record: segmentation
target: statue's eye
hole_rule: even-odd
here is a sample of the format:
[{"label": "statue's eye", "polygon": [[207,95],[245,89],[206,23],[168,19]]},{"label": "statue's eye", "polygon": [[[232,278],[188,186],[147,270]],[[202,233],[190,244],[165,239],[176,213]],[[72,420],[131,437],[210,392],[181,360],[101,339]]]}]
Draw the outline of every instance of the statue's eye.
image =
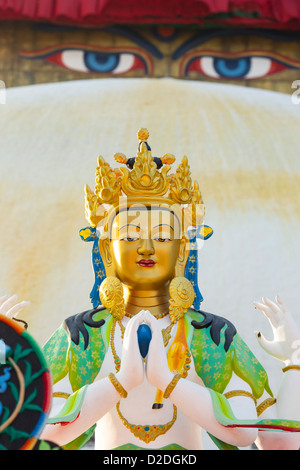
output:
[{"label": "statue's eye", "polygon": [[256,51],[247,51],[247,53],[219,53],[215,51],[202,51],[201,53],[189,55],[182,60],[181,67],[181,71],[183,75],[188,76],[193,72],[197,72],[211,78],[218,79],[255,79],[262,78],[289,68],[300,69],[300,62],[291,60],[275,53],[271,53]]},{"label": "statue's eye", "polygon": [[170,241],[170,238],[155,238],[155,241],[157,241],[161,243],[164,243]]},{"label": "statue's eye", "polygon": [[133,242],[138,240],[140,238],[136,237],[125,237],[121,239],[124,241],[129,242]]},{"label": "statue's eye", "polygon": [[34,52],[22,51],[21,56],[28,59],[44,59],[52,63],[77,72],[107,74],[125,74],[134,70],[140,70],[146,73],[151,73],[152,69],[152,62],[150,56],[145,52],[133,47],[123,48],[106,48],[66,44],[65,45],[57,46]]}]

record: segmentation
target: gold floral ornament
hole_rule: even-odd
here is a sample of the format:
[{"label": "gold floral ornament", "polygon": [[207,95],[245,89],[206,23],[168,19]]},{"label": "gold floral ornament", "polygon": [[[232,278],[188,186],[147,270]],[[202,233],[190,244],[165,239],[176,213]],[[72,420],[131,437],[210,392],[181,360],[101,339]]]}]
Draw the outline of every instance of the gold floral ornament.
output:
[{"label": "gold floral ornament", "polygon": [[193,221],[193,225],[198,225],[202,224],[205,213],[205,210],[203,201],[198,182],[195,179],[193,186],[192,197],[192,201],[190,206],[188,207],[191,209],[192,213],[188,218]]},{"label": "gold floral ornament", "polygon": [[141,142],[144,142],[148,140],[149,136],[149,132],[146,128],[142,128],[140,129],[139,130],[137,134],[138,138]]},{"label": "gold floral ornament", "polygon": [[175,174],[172,179],[170,185],[170,189],[169,196],[175,201],[179,203],[187,204],[192,201],[193,194],[193,190],[191,177],[190,168],[188,164],[188,160],[185,155],[182,159],[181,163],[177,169]]},{"label": "gold floral ornament", "polygon": [[192,182],[190,170],[187,157],[185,155],[171,180],[169,194],[169,198],[175,201],[179,204],[185,205],[183,212],[184,214],[183,230],[187,229],[189,225],[199,225],[203,222],[204,214],[204,208],[202,196],[197,181]]},{"label": "gold floral ornament", "polygon": [[[186,377],[190,366],[191,358],[191,354],[188,347],[186,339],[184,320],[184,315],[194,302],[195,294],[194,288],[189,280],[183,277],[175,277],[171,282],[169,288],[170,299],[169,302],[169,313],[171,322],[169,326],[162,331],[163,339],[165,347],[166,347],[171,337],[171,329],[177,324],[176,332],[167,354],[168,365],[171,372],[176,375],[180,374],[180,377]],[[153,409],[162,409],[164,396],[162,391],[157,389],[153,406]]]},{"label": "gold floral ornament", "polygon": [[98,160],[98,165],[96,169],[95,194],[86,184],[85,186],[85,215],[92,227],[96,227],[101,220],[106,216],[106,212],[104,204],[110,204],[117,203],[121,194],[121,177],[116,171],[112,170],[108,163],[105,162],[103,158],[99,155]]},{"label": "gold floral ornament", "polygon": [[113,276],[110,276],[102,281],[99,291],[100,299],[103,306],[108,309],[112,316],[118,321],[122,320],[122,319],[125,314],[125,310],[123,294],[123,287],[121,281],[117,278]]},{"label": "gold floral ornament", "polygon": [[128,158],[122,153],[116,153],[113,158],[118,162],[126,165],[126,168],[111,168],[109,164],[104,161],[102,157],[98,157],[98,165],[96,171],[96,181],[94,193],[89,187],[85,185],[85,211],[86,217],[92,227],[100,225],[107,215],[111,206],[116,207],[120,205],[122,200],[126,200],[128,204],[136,202],[147,203],[165,203],[171,206],[179,206],[181,212],[184,217],[184,231],[191,225],[196,225],[202,223],[204,214],[203,203],[198,183],[192,181],[188,160],[185,155],[174,174],[168,174],[175,160],[174,156],[167,153],[160,158],[152,156],[148,143],[149,133],[147,129],[143,128],[138,131],[139,146],[136,157]]},{"label": "gold floral ornament", "polygon": [[89,222],[92,227],[96,227],[101,220],[101,219],[102,218],[97,215],[98,208],[101,204],[101,203],[98,198],[89,187],[88,185],[85,185],[85,216],[86,218]]},{"label": "gold floral ornament", "polygon": [[170,297],[169,304],[169,312],[171,320],[173,324],[180,320],[184,315],[188,309],[193,303],[195,296],[194,288],[189,280],[184,277],[175,277],[171,282],[169,288]]},{"label": "gold floral ornament", "polygon": [[128,196],[149,196],[149,194],[153,193],[157,196],[162,196],[166,194],[169,188],[170,182],[170,178],[167,174],[171,167],[168,165],[163,167],[161,171],[157,170],[157,166],[153,159],[151,152],[147,148],[146,144],[142,142],[133,167],[132,172],[126,168],[122,168],[121,170],[123,174],[122,183],[122,191]]},{"label": "gold floral ornament", "polygon": [[108,163],[105,162],[103,158],[100,155],[98,158],[98,165],[96,169],[96,181],[95,190],[96,194],[100,200],[104,203],[112,203],[118,201],[121,194],[121,186],[120,188],[121,179],[114,170],[111,169]]},{"label": "gold floral ornament", "polygon": [[113,276],[110,276],[103,280],[100,286],[99,293],[100,299],[103,306],[108,309],[113,318],[113,323],[111,329],[110,340],[110,344],[114,360],[116,372],[120,371],[121,362],[120,358],[117,354],[115,347],[115,334],[116,322],[119,326],[121,331],[122,338],[124,337],[125,329],[121,321],[125,313],[125,307],[123,293],[123,287],[121,281],[117,278]]},{"label": "gold floral ornament", "polygon": [[185,378],[190,368],[191,357],[186,338],[184,315],[188,309],[194,303],[195,293],[192,284],[185,278],[181,277],[177,277],[172,280],[169,289],[170,294],[169,309],[171,324],[177,323],[177,327],[174,339],[170,346],[167,354],[167,358],[170,371],[171,371],[176,375],[180,374],[180,376]]}]

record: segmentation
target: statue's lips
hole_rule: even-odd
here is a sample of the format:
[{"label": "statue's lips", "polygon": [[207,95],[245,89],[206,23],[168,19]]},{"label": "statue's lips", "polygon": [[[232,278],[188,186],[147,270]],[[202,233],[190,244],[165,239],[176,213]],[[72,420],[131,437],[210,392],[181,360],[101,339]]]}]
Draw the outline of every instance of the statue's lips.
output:
[{"label": "statue's lips", "polygon": [[149,259],[145,260],[147,259],[143,259],[139,261],[138,264],[143,267],[150,267],[154,266],[155,262],[152,260]]}]

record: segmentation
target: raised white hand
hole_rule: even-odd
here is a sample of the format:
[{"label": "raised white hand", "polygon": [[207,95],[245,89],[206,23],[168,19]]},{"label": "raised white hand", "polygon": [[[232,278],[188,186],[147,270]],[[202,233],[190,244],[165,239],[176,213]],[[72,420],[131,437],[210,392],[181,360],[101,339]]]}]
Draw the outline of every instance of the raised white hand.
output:
[{"label": "raised white hand", "polygon": [[266,298],[262,298],[262,303],[254,302],[254,306],[263,312],[268,319],[272,328],[273,334],[273,340],[267,340],[260,332],[256,332],[257,339],[262,348],[269,354],[283,362],[287,365],[300,363],[300,331],[286,305],[276,296],[276,303]]},{"label": "raised white hand", "polygon": [[127,392],[139,385],[144,381],[144,365],[142,357],[140,353],[138,342],[137,331],[142,322],[143,324],[145,312],[143,310],[130,319],[126,327],[123,342],[121,358],[121,364],[120,371],[115,375]]},{"label": "raised white hand", "polygon": [[163,340],[162,332],[157,319],[147,310],[145,313],[145,323],[149,325],[152,333],[152,338],[150,342],[148,353],[146,359],[146,374],[148,382],[160,390],[164,391],[169,382],[173,379],[173,375],[169,370],[166,353]]},{"label": "raised white hand", "polygon": [[30,304],[30,302],[28,301],[23,301],[16,304],[15,303],[17,300],[18,296],[16,295],[11,296],[7,295],[3,295],[5,296],[0,297],[0,314],[1,314],[10,318],[13,318],[17,316],[21,310]]}]

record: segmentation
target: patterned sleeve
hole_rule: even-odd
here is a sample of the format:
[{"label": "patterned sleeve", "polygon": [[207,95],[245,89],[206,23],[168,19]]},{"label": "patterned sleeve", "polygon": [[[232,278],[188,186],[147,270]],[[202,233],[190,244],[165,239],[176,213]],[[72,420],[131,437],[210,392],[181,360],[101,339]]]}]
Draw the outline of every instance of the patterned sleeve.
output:
[{"label": "patterned sleeve", "polygon": [[[69,373],[70,365],[70,338],[63,325],[57,329],[44,346],[43,351],[52,374],[53,383],[55,384],[64,378]],[[47,423],[50,424],[58,424],[56,423],[66,424],[74,421],[79,415],[84,398],[87,386],[83,386],[68,397],[62,409],[54,416],[49,417]],[[78,450],[90,439],[93,434],[95,426],[93,426],[73,441],[63,446],[64,449],[69,450]]]},{"label": "patterned sleeve", "polygon": [[263,367],[240,336],[237,334],[234,338],[232,346],[231,360],[232,370],[239,377],[247,383],[251,387],[253,395],[257,399],[261,397],[265,390],[272,398],[273,394],[269,386],[267,373]]},{"label": "patterned sleeve", "polygon": [[54,333],[46,343],[43,348],[43,351],[47,361],[49,367],[51,371],[53,383],[55,384],[67,375],[69,367],[68,353],[69,347],[69,337],[66,331],[62,325]]}]

